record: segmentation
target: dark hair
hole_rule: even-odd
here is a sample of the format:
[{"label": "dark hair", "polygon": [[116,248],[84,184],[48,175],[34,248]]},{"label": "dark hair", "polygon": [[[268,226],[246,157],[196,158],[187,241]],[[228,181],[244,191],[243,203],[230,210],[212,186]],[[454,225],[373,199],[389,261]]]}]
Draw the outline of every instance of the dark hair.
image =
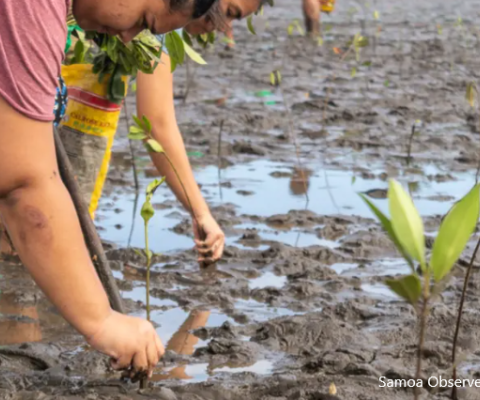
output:
[{"label": "dark hair", "polygon": [[218,3],[218,0],[169,0],[170,11],[175,11],[179,10],[185,6],[193,1],[193,11],[192,18],[195,19],[199,18],[206,14],[210,10],[214,3]]},{"label": "dark hair", "polygon": [[193,16],[192,14],[193,19],[197,19],[201,17],[211,10],[215,5],[218,5],[219,0],[194,0],[194,7]]}]

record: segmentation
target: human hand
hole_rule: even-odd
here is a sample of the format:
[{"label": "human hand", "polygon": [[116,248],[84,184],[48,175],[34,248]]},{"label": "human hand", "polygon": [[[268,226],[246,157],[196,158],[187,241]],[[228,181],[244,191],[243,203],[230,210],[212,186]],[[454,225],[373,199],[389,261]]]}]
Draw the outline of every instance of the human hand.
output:
[{"label": "human hand", "polygon": [[207,265],[217,262],[221,257],[223,253],[225,242],[225,237],[224,233],[216,221],[210,213],[208,213],[194,219],[193,223],[193,227],[195,238],[196,247],[199,254],[198,261],[206,264]]},{"label": "human hand", "polygon": [[86,338],[88,343],[98,351],[112,358],[112,367],[117,370],[123,370],[131,368],[130,375],[131,378],[138,374],[147,374],[151,378],[153,370],[165,352],[164,347],[152,324],[146,320],[121,314],[111,310],[110,315],[102,322],[96,332],[91,336]]}]

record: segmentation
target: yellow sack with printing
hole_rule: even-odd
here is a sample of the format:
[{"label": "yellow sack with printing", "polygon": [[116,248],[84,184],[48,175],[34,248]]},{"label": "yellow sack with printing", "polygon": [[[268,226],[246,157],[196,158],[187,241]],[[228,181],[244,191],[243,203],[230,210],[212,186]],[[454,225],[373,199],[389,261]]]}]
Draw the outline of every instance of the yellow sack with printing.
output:
[{"label": "yellow sack with printing", "polygon": [[[101,84],[98,75],[93,73],[91,64],[75,64],[67,66],[62,65],[62,76],[68,89],[68,102],[65,115],[59,130],[61,138],[74,170],[81,189],[89,208],[90,213],[93,218],[99,202],[108,171],[112,147],[120,116],[122,105],[114,103],[108,100],[107,96],[109,76],[105,76]],[[125,82],[128,77],[124,77]]]}]

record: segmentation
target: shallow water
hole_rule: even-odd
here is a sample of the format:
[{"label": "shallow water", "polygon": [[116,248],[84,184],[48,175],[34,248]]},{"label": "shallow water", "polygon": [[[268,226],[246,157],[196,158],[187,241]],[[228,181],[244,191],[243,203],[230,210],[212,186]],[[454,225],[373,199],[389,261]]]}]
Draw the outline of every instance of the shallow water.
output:
[{"label": "shallow water", "polygon": [[248,372],[260,375],[270,375],[273,371],[273,362],[268,360],[262,360],[249,365],[238,367],[231,367],[227,366],[215,368],[206,363],[198,364],[179,365],[168,370],[157,370],[151,381],[161,381],[173,379],[185,380],[190,383],[193,382],[203,382],[223,374],[231,374],[244,372]]},{"label": "shallow water", "polygon": [[[213,205],[230,203],[235,205],[237,214],[268,216],[287,213],[291,210],[310,210],[321,215],[351,215],[372,218],[372,213],[357,194],[374,190],[382,191],[388,189],[388,183],[379,179],[364,179],[357,176],[353,182],[354,173],[348,171],[326,168],[321,165],[307,164],[309,169],[317,172],[310,176],[308,187],[309,203],[303,194],[298,195],[292,192],[292,178],[277,178],[270,175],[274,172],[282,172],[290,175],[295,165],[262,160],[249,163],[236,165],[222,170],[222,182],[231,182],[232,188],[221,187],[222,199],[218,183],[218,169],[212,166],[199,168],[195,172],[197,181],[201,184],[207,200]],[[440,170],[434,164],[427,164],[420,168],[421,174],[410,175],[399,179],[403,181],[416,182],[413,195],[415,204],[423,217],[432,216],[446,213],[455,201],[464,196],[472,187],[475,177],[474,172],[449,172],[454,179],[444,182],[429,180],[427,176],[448,173]],[[103,239],[124,246],[144,247],[144,230],[143,221],[138,214],[133,218],[135,195],[128,191],[121,190],[101,199],[97,218],[102,227],[101,234]],[[186,236],[177,234],[169,230],[180,222],[179,216],[187,217],[183,210],[177,207],[158,211],[150,223],[151,250],[158,252],[168,252],[191,248],[192,240]],[[260,236],[265,240],[273,240],[294,246],[303,247],[316,244],[335,248],[335,242],[324,241],[311,235],[293,231],[281,232],[261,228]],[[173,198],[167,186],[162,186],[155,195],[154,203],[160,204]],[[374,198],[375,204],[384,212],[388,214],[388,203],[386,199]],[[138,196],[137,214],[144,200],[144,194]],[[236,192],[246,190],[253,193],[246,197]],[[142,178],[142,187],[145,188],[150,179]],[[445,201],[435,200],[440,196],[445,196]],[[375,174],[380,174],[383,170],[371,170]],[[239,225],[244,228],[256,226]]]}]

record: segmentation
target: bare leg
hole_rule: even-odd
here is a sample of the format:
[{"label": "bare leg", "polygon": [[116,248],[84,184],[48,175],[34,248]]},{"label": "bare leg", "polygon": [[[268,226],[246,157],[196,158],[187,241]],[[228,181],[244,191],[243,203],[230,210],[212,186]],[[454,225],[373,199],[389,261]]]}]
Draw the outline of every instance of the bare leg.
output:
[{"label": "bare leg", "polygon": [[321,5],[319,0],[303,0],[303,10],[305,22],[305,27],[308,34],[313,37],[317,37],[320,32],[320,15]]}]

